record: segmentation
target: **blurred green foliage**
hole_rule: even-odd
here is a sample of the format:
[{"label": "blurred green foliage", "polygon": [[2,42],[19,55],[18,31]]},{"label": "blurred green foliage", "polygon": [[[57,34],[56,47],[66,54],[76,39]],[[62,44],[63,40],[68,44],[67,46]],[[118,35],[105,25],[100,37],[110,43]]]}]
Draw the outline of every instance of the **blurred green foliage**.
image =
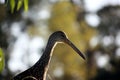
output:
[{"label": "blurred green foliage", "polygon": [[16,0],[10,0],[10,2],[6,4],[10,4],[11,12],[12,13],[15,11],[19,11],[21,8],[23,4],[24,6],[24,10],[27,11],[28,11],[28,6],[29,0],[18,0],[16,3]]},{"label": "blurred green foliage", "polygon": [[4,68],[4,55],[2,49],[0,47],[0,74]]}]

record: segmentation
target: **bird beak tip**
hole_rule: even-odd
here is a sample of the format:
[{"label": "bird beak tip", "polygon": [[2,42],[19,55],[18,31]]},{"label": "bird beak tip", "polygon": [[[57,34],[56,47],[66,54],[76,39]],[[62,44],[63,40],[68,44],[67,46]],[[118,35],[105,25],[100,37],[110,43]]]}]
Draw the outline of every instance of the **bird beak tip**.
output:
[{"label": "bird beak tip", "polygon": [[83,59],[86,60],[86,57],[84,55]]},{"label": "bird beak tip", "polygon": [[82,52],[81,55],[80,55],[84,61],[85,59],[86,61],[86,58],[83,54]]}]

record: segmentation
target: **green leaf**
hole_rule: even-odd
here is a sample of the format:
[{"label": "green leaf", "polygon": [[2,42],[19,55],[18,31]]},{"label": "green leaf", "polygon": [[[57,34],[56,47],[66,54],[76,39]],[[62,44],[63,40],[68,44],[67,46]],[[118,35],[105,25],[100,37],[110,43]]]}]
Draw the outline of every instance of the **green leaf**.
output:
[{"label": "green leaf", "polygon": [[17,7],[17,11],[20,10],[21,7],[23,3],[23,0],[19,0],[18,3]]},{"label": "green leaf", "polygon": [[27,11],[28,11],[28,0],[24,0],[24,10]]},{"label": "green leaf", "polygon": [[13,14],[15,7],[15,0],[10,0],[10,3],[11,11]]},{"label": "green leaf", "polygon": [[4,55],[2,49],[0,47],[0,74],[4,68]]}]

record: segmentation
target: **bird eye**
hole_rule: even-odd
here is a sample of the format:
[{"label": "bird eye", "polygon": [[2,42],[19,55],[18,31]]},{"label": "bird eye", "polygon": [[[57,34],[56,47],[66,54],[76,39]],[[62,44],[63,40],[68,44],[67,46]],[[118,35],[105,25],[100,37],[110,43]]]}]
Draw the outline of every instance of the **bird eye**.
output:
[{"label": "bird eye", "polygon": [[65,37],[63,34],[62,37]]},{"label": "bird eye", "polygon": [[61,35],[61,37],[65,38],[65,35]]}]

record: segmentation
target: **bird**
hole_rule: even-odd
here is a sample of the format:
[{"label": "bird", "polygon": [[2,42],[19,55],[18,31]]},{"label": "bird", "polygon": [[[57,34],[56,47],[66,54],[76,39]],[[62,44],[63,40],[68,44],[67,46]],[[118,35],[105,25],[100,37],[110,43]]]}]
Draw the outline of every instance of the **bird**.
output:
[{"label": "bird", "polygon": [[61,43],[62,42],[67,44],[73,48],[73,50],[75,50],[79,55],[80,56],[81,56],[84,61],[86,59],[82,52],[76,47],[75,46],[68,38],[64,32],[62,31],[56,31],[52,34],[51,34],[49,38],[45,49],[41,57],[33,66],[17,75],[12,78],[12,80],[44,80],[46,79],[46,75],[49,67],[49,65],[52,55],[54,48],[57,43]]}]

